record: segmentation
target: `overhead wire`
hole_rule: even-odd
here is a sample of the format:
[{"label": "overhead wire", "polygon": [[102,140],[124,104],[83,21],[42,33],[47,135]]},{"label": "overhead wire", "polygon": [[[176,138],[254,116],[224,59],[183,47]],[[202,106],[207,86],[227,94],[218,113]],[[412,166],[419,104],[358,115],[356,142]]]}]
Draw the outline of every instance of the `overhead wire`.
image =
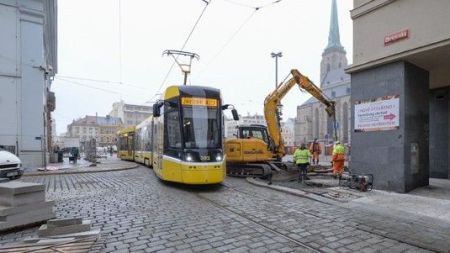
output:
[{"label": "overhead wire", "polygon": [[279,3],[284,0],[278,0],[272,1],[266,4],[262,5],[252,5],[241,3],[237,1],[233,0],[224,0],[224,1],[229,3],[232,4],[247,8],[255,9],[255,8],[259,9],[267,7],[271,5],[273,5]]},{"label": "overhead wire", "polygon": [[[120,92],[115,90],[107,89],[90,85],[83,83],[67,79],[56,76],[55,79],[68,83],[78,85],[84,87],[101,91],[109,93],[118,95],[122,95],[123,92]],[[139,98],[142,98],[140,95]],[[139,96],[135,96],[136,98]]]},{"label": "overhead wire", "polygon": [[206,65],[206,67],[195,77],[197,78],[203,74],[206,70],[222,53],[234,39],[253,17],[256,13],[258,11],[269,6],[276,4],[281,2],[283,0],[279,0],[273,1],[264,5],[257,6],[253,6],[240,3],[233,0],[225,0],[223,1],[227,2],[244,7],[250,8],[254,10],[253,11],[241,24],[237,29],[229,38],[223,45],[215,55],[210,59]]},{"label": "overhead wire", "polygon": [[119,5],[118,12],[118,23],[119,21],[118,33],[119,57],[119,82],[122,83],[122,13],[121,8],[122,10],[121,0],[118,0]]},{"label": "overhead wire", "polygon": [[195,77],[197,78],[203,74],[206,70],[222,53],[233,40],[239,33],[243,28],[252,18],[258,10],[256,9],[254,9],[254,10],[244,21],[238,28],[229,38],[222,46],[216,54],[211,58],[206,65],[206,67]]},{"label": "overhead wire", "polygon": [[144,90],[148,90],[144,88],[139,86],[128,83],[121,82],[117,81],[106,80],[96,79],[81,77],[72,76],[60,75],[58,73],[57,77],[68,79],[72,79],[86,81],[102,83],[113,84],[120,84],[134,88]]},{"label": "overhead wire", "polygon": [[[211,0],[208,2],[204,0],[201,0],[206,4],[197,19],[184,42],[180,50],[181,51],[183,51],[195,30],[200,21],[209,5],[211,4],[212,0]],[[159,87],[157,91],[157,93],[159,93],[167,80],[172,70],[176,63],[176,59],[178,59],[178,55],[170,67],[162,82]]]}]

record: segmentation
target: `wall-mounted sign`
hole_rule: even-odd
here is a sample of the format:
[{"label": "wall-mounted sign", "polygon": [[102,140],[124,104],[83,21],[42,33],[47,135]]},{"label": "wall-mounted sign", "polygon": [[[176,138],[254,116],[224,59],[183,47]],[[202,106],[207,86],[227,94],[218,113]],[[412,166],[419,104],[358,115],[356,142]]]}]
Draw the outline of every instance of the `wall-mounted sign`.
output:
[{"label": "wall-mounted sign", "polygon": [[385,35],[384,42],[385,46],[386,46],[399,41],[401,40],[408,39],[409,37],[409,31],[408,29],[386,36]]},{"label": "wall-mounted sign", "polygon": [[368,101],[359,101],[355,102],[354,120],[355,120],[354,128],[356,132],[381,131],[398,129],[400,121],[399,118],[400,97],[398,94],[394,96],[389,96],[381,97]]}]

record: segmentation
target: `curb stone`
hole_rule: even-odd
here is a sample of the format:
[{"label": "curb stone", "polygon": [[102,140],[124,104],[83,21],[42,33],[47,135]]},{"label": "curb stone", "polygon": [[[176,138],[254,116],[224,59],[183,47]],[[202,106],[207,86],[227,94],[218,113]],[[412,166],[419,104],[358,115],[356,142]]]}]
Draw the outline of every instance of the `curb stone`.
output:
[{"label": "curb stone", "polygon": [[134,165],[124,166],[119,168],[109,169],[96,169],[92,170],[66,171],[46,172],[34,172],[26,173],[21,177],[36,176],[57,175],[73,174],[92,173],[99,173],[104,172],[119,171],[133,169],[138,167],[141,165],[135,164]]}]

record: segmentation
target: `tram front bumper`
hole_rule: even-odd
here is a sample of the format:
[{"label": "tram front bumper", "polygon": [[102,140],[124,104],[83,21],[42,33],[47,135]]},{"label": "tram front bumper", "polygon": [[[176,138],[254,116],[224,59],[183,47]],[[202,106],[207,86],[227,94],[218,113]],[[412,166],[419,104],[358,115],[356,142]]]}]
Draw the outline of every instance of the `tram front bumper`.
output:
[{"label": "tram front bumper", "polygon": [[187,184],[215,184],[223,182],[225,178],[225,170],[224,166],[217,166],[220,168],[196,169],[184,169],[182,170],[182,174],[183,182]]}]

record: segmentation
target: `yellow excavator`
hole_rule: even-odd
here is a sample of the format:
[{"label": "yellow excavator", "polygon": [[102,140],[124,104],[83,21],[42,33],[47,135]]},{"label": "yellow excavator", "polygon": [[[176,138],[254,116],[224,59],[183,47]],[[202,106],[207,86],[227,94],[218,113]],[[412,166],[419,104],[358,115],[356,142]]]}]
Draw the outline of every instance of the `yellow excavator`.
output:
[{"label": "yellow excavator", "polygon": [[[278,171],[282,169],[286,169],[291,165],[282,161],[282,159],[285,155],[285,148],[281,133],[281,113],[280,109],[281,101],[286,94],[297,84],[300,89],[308,92],[320,102],[325,105],[328,116],[333,118],[335,126],[335,102],[327,98],[320,88],[315,85],[308,77],[303,75],[298,70],[294,69],[290,71],[292,76],[288,81],[282,83],[264,99],[264,111],[267,127],[263,125],[241,125],[237,127],[237,132],[233,138],[230,138],[225,141],[225,151],[227,159],[227,174],[234,176],[255,176],[264,177],[272,174],[272,170]],[[337,139],[337,131],[335,127],[334,131],[334,139]]]}]

